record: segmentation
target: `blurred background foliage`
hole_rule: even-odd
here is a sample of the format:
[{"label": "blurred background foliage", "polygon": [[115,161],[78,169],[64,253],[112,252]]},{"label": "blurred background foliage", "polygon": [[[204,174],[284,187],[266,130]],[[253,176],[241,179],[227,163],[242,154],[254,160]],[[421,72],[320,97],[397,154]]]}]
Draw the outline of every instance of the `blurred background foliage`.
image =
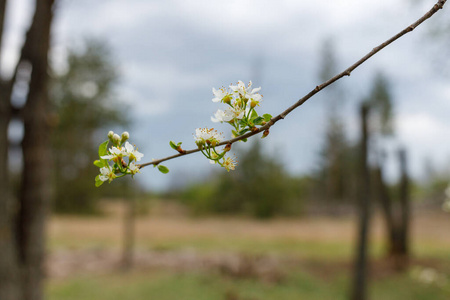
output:
[{"label": "blurred background foliage", "polygon": [[[117,96],[116,88],[120,80],[120,70],[116,67],[114,58],[107,43],[98,39],[88,38],[78,47],[69,48],[64,70],[52,71],[51,95],[56,125],[52,134],[52,144],[54,161],[53,176],[53,212],[73,214],[100,214],[98,200],[123,198],[133,189],[141,199],[157,197],[161,201],[174,201],[183,206],[193,215],[202,216],[210,214],[249,216],[264,219],[280,216],[297,216],[313,213],[322,213],[333,215],[350,212],[354,205],[358,176],[357,171],[358,143],[349,138],[347,123],[343,120],[340,102],[345,101],[345,94],[339,86],[324,91],[324,96],[330,100],[325,111],[327,120],[321,149],[317,152],[317,167],[308,174],[297,175],[288,173],[280,157],[273,153],[266,153],[262,148],[263,141],[258,140],[239,145],[237,155],[239,164],[236,170],[228,173],[216,171],[196,181],[180,179],[181,184],[174,184],[165,191],[149,192],[128,180],[118,180],[104,188],[95,188],[91,181],[99,171],[91,162],[96,159],[98,142],[106,131],[112,128],[125,128],[131,124],[125,102]],[[394,135],[394,101],[387,76],[379,71],[373,78],[372,88],[360,101],[368,103],[374,111],[370,124],[373,135],[371,142],[372,155],[375,165],[383,165],[387,157],[392,155],[385,145],[387,139]],[[424,178],[412,183],[414,200],[427,206],[438,207],[448,178],[448,172],[436,169],[431,163],[426,166],[427,170]],[[324,40],[322,49],[323,61],[318,73],[320,81],[326,79],[336,72],[337,61],[332,40]],[[395,190],[397,182],[387,182],[391,189]]]},{"label": "blurred background foliage", "polygon": [[93,178],[97,175],[98,169],[91,164],[97,157],[98,140],[106,140],[105,132],[110,128],[119,126],[123,128],[128,125],[130,121],[126,112],[126,105],[117,98],[115,89],[119,79],[119,73],[115,65],[113,57],[107,44],[101,40],[93,39],[86,39],[80,48],[69,49],[66,63],[67,69],[61,72],[53,72],[51,84],[51,101],[56,114],[56,124],[51,138],[54,162],[53,174],[54,188],[53,210],[58,213],[76,213],[87,214],[98,213],[96,203],[100,196],[113,195],[117,197],[124,195],[128,181],[123,180],[107,189],[97,189],[92,183]]},{"label": "blurred background foliage", "polygon": [[276,156],[265,154],[259,140],[255,140],[244,150],[238,152],[239,164],[234,172],[226,173],[221,172],[204,182],[191,185],[181,192],[181,198],[184,204],[191,208],[194,214],[206,214],[210,213],[234,215],[245,215],[263,219],[278,216],[298,215],[302,213],[306,194],[306,188],[302,183],[303,179],[298,179],[288,174]]}]

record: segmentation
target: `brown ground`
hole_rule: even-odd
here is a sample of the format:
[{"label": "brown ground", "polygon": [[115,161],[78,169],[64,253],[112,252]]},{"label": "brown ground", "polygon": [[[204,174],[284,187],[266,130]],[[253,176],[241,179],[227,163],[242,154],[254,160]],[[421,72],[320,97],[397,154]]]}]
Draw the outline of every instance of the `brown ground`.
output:
[{"label": "brown ground", "polygon": [[[161,215],[157,216],[150,215],[138,218],[136,226],[136,236],[138,241],[152,240],[155,244],[166,241],[186,241],[198,239],[211,240],[217,239],[232,240],[236,239],[275,242],[279,240],[301,240],[309,242],[345,242],[352,243],[355,231],[355,220],[349,217],[332,219],[321,217],[307,218],[296,220],[280,219],[263,222],[245,219],[225,218],[192,219],[178,215]],[[290,267],[299,265],[324,278],[336,272],[332,270],[347,269],[351,267],[350,260],[330,261],[325,262],[305,257],[275,254],[247,254],[215,251],[201,252],[189,248],[160,250],[142,247],[138,244],[138,248],[135,253],[134,266],[138,269],[168,269],[180,272],[191,270],[208,270],[232,276],[256,277],[263,280],[272,281],[282,280],[284,272]],[[50,223],[50,241],[51,247],[48,258],[48,276],[59,278],[77,274],[110,272],[118,268],[120,264],[121,215],[117,210],[110,217],[96,218],[82,218],[54,217]],[[422,213],[415,215],[412,229],[414,242],[423,245],[432,245],[450,250],[450,215],[442,213]],[[383,233],[383,225],[377,217],[372,228],[375,239],[381,240]],[[439,264],[436,259],[414,259],[415,264],[435,267]],[[385,265],[390,262],[378,258],[375,269],[388,270]]]}]

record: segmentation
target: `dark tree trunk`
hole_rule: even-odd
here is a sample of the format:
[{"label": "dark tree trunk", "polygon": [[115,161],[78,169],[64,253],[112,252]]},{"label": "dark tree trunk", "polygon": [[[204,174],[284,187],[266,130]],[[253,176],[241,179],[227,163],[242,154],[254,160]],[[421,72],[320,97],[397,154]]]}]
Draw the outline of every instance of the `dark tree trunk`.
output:
[{"label": "dark tree trunk", "polygon": [[[19,299],[19,277],[18,266],[15,254],[16,253],[14,231],[13,221],[16,210],[11,193],[8,165],[8,150],[9,146],[8,137],[8,127],[12,113],[9,99],[8,86],[8,82],[0,77],[0,189],[1,193],[0,198],[0,299],[5,300],[15,300]],[[0,0],[0,58],[1,56],[2,42],[6,5],[7,0]],[[2,71],[2,65],[0,59],[0,71]]]},{"label": "dark tree trunk", "polygon": [[401,269],[406,269],[408,265],[410,251],[409,247],[410,213],[410,205],[409,182],[409,176],[407,170],[407,163],[406,152],[403,148],[399,152],[400,167],[401,171],[400,190],[400,223],[398,235],[399,235],[399,255],[402,257],[401,262]]},{"label": "dark tree trunk", "polygon": [[9,144],[7,135],[9,122],[11,115],[11,110],[4,91],[3,83],[0,87],[0,189],[1,193],[0,198],[0,299],[5,300],[15,300],[19,299],[18,293],[19,289],[18,282],[18,267],[15,254],[16,252],[13,221],[16,209],[11,193],[11,187],[9,178],[8,161],[8,148]]},{"label": "dark tree trunk", "polygon": [[399,197],[400,201],[394,203],[388,192],[388,190],[383,178],[382,171],[380,166],[375,170],[376,184],[378,193],[377,197],[380,202],[386,226],[388,251],[387,249],[388,258],[392,261],[391,265],[400,272],[406,269],[408,265],[409,255],[409,225],[410,221],[409,192],[409,181],[406,166],[405,152],[402,150],[399,155],[401,174]]},{"label": "dark tree trunk", "polygon": [[[47,118],[48,108],[47,82],[48,54],[50,42],[50,27],[52,19],[52,10],[53,0],[37,0],[34,17],[27,34],[18,63],[11,79],[1,81],[0,100],[0,186],[2,193],[0,204],[0,300],[39,300],[43,298],[43,265],[45,246],[45,222],[47,214],[49,194],[49,184],[48,171],[50,167],[48,139],[49,131]],[[23,62],[27,62],[32,69],[28,93],[25,106],[20,113],[24,126],[24,138],[22,142],[23,158],[23,167],[20,198],[17,202],[12,199],[8,170],[8,148],[7,131],[9,122],[12,116],[11,91]],[[2,31],[6,0],[0,0],[0,28]]]},{"label": "dark tree trunk", "polygon": [[367,255],[368,251],[368,236],[370,212],[370,183],[368,163],[368,143],[369,135],[367,123],[369,110],[368,106],[363,104],[360,111],[361,117],[361,137],[360,178],[358,200],[359,198],[358,223],[358,230],[356,254],[354,267],[352,292],[351,297],[352,300],[363,300],[367,299],[367,271],[368,259]]},{"label": "dark tree trunk", "polygon": [[22,299],[27,300],[43,300],[43,279],[44,275],[43,268],[46,241],[45,228],[50,196],[50,170],[51,166],[49,140],[49,127],[48,70],[48,53],[50,45],[50,30],[53,13],[52,8],[54,0],[37,0],[32,25],[28,33],[24,49],[24,57],[31,65],[32,69],[27,100],[23,111],[24,135],[22,143],[23,159],[23,167],[20,198],[20,208],[17,223],[17,237],[19,248],[18,252],[21,269]]},{"label": "dark tree trunk", "polygon": [[387,240],[388,250],[387,252],[389,257],[395,256],[398,251],[398,244],[396,241],[398,240],[397,229],[394,217],[393,208],[392,198],[389,194],[388,189],[384,180],[383,175],[382,166],[377,166],[374,173],[375,177],[375,182],[377,194],[376,196],[380,202],[386,229]]}]

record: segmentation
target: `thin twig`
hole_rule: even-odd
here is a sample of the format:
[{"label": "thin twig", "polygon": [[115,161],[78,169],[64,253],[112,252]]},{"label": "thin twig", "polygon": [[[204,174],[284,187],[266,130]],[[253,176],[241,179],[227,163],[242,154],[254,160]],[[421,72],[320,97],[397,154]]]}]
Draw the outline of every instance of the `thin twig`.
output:
[{"label": "thin twig", "polygon": [[[269,129],[272,126],[278,121],[285,118],[287,115],[300,106],[313,96],[328,86],[345,76],[350,76],[351,72],[381,50],[395,41],[404,35],[412,31],[423,22],[435,14],[438,10],[442,9],[447,0],[439,0],[428,12],[415,22],[373,49],[363,57],[345,70],[327,81],[317,86],[293,105],[278,115],[272,118],[269,122],[253,131],[232,139],[221,142],[218,146],[230,144],[230,145],[236,142],[250,137]],[[140,165],[140,168],[150,165],[157,165],[164,161],[170,160],[182,156],[201,151],[198,149],[193,149],[160,159],[154,160],[151,162],[145,163]]]}]

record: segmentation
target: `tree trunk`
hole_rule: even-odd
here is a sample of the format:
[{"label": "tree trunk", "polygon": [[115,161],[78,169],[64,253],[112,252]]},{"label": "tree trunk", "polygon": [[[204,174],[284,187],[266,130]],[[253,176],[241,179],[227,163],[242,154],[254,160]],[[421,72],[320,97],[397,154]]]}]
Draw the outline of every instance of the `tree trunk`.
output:
[{"label": "tree trunk", "polygon": [[401,153],[400,157],[402,174],[400,184],[400,201],[395,203],[394,204],[388,193],[386,185],[382,177],[382,172],[380,167],[377,168],[376,173],[376,179],[378,194],[378,198],[380,201],[386,225],[387,239],[387,243],[388,247],[387,252],[388,257],[391,261],[391,265],[398,271],[404,271],[407,267],[408,263],[409,251],[408,246],[409,242],[408,238],[409,228],[409,207],[408,178]]},{"label": "tree trunk", "polygon": [[383,215],[385,221],[386,233],[387,239],[386,240],[388,249],[387,253],[389,257],[395,256],[398,251],[398,244],[397,242],[398,238],[397,231],[397,227],[395,222],[393,208],[393,204],[392,199],[388,192],[388,189],[384,181],[382,168],[381,166],[377,166],[374,173],[375,177],[375,183],[376,187],[377,197],[380,202]]},{"label": "tree trunk", "polygon": [[359,201],[358,224],[358,232],[356,254],[354,269],[353,287],[351,297],[352,300],[363,300],[367,299],[367,262],[368,236],[370,212],[370,183],[368,163],[368,138],[369,134],[367,124],[369,110],[368,106],[363,104],[360,111],[361,117],[361,146],[360,169],[360,174],[359,193],[358,197]]},{"label": "tree trunk", "polygon": [[8,150],[9,146],[8,137],[8,127],[11,116],[11,110],[5,94],[4,86],[2,81],[0,88],[0,189],[1,193],[0,198],[0,300],[14,300],[19,299],[18,293],[19,289],[18,282],[18,267],[15,253],[16,253],[13,221],[15,216],[16,208],[11,193],[11,188],[9,176],[8,161]]},{"label": "tree trunk", "polygon": [[409,250],[409,240],[410,208],[409,180],[407,169],[406,151],[402,148],[399,152],[400,167],[401,171],[400,192],[400,207],[401,211],[400,215],[399,238],[399,254],[401,257],[401,263],[400,268],[404,270],[408,265],[410,248]]},{"label": "tree trunk", "polygon": [[[15,300],[19,299],[19,275],[17,262],[15,254],[16,252],[15,244],[13,220],[15,213],[15,208],[11,192],[8,164],[8,151],[9,147],[8,136],[8,127],[12,115],[8,92],[8,83],[0,77],[0,189],[1,193],[0,198],[0,299],[5,300]],[[0,0],[0,58],[1,58],[2,41],[6,6],[6,0]],[[0,75],[2,70],[2,65],[0,60]]]},{"label": "tree trunk", "polygon": [[48,52],[50,44],[50,29],[53,14],[52,10],[53,0],[36,0],[36,8],[31,27],[27,34],[27,38],[22,53],[22,59],[30,63],[32,70],[29,85],[29,93],[22,113],[24,126],[24,135],[22,143],[23,159],[23,166],[20,197],[20,206],[17,221],[17,231],[18,255],[21,272],[21,288],[23,300],[43,300],[43,265],[46,245],[45,226],[49,206],[50,192],[50,170],[51,166],[49,140],[49,126],[48,115],[49,111],[48,88]]}]

